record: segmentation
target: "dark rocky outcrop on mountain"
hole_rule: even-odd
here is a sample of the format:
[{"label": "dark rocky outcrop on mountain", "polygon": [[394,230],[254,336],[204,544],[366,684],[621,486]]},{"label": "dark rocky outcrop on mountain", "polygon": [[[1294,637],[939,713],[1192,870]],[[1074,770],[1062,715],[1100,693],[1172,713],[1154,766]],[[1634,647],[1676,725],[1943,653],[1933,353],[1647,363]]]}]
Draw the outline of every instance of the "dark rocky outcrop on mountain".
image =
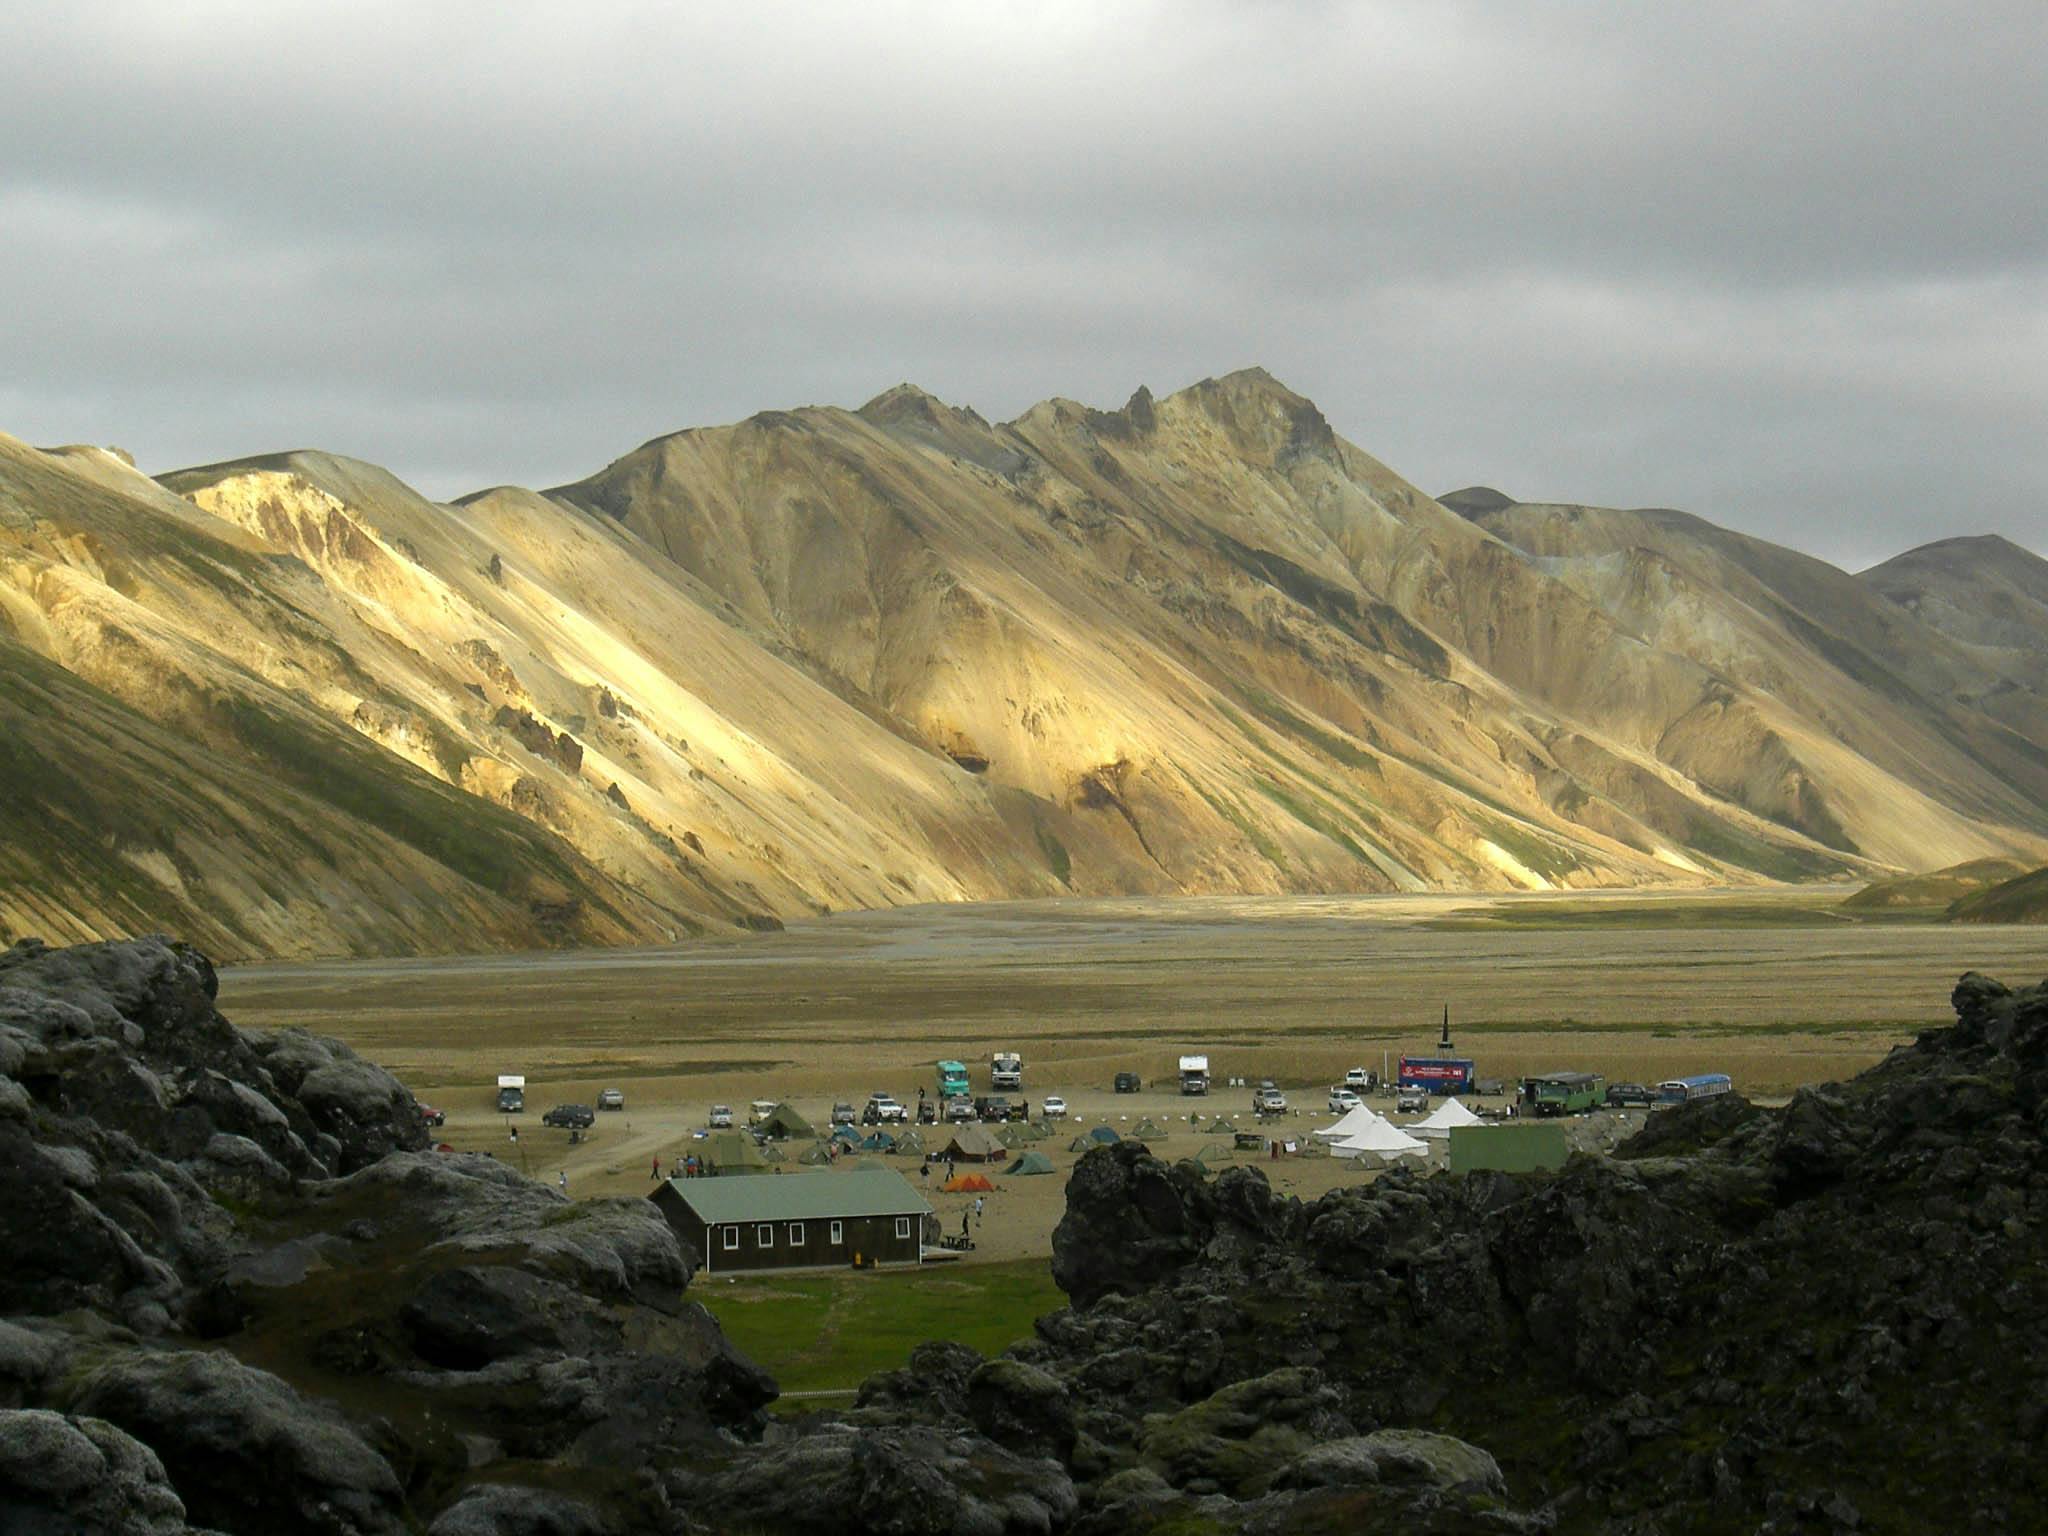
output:
[{"label": "dark rocky outcrop on mountain", "polygon": [[729,1347],[708,1312],[683,1300],[691,1268],[666,1221],[645,1201],[571,1202],[488,1158],[427,1151],[417,1103],[395,1079],[338,1043],[302,1033],[246,1034],[217,1014],[212,965],[190,947],[153,939],[53,951],[30,941],[0,953],[0,1239],[0,1527],[12,1530],[400,1532],[692,1530],[655,1478],[662,1459],[759,1434],[774,1382]]},{"label": "dark rocky outcrop on mountain", "polygon": [[[2017,992],[1972,973],[1955,989],[1956,1027],[1930,1033],[1853,1082],[1804,1090],[1782,1111],[1725,1098],[1660,1114],[1613,1159],[1581,1156],[1555,1175],[1387,1176],[1306,1205],[1274,1197],[1251,1167],[1212,1178],[1128,1144],[1094,1151],[1077,1168],[1056,1242],[1055,1275],[1075,1300],[1004,1364],[1024,1377],[1016,1419],[1071,1425],[1071,1450],[1058,1449],[1079,1488],[1078,1531],[1373,1529],[1512,1529],[1526,1519],[1581,1532],[1935,1530],[1956,1521],[1999,1532],[2048,1529],[2048,1477],[2034,1451],[2048,1424],[2048,1383],[2031,1366],[2048,1321],[2048,983]],[[909,1421],[921,1413],[914,1371],[872,1381],[854,1418]],[[925,1406],[960,1416],[986,1366],[931,1360]]]}]

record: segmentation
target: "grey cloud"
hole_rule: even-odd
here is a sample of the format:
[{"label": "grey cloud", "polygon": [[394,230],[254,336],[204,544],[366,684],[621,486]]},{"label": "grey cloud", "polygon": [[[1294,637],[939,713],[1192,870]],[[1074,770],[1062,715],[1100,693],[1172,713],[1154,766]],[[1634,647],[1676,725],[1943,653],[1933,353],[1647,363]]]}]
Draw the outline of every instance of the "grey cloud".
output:
[{"label": "grey cloud", "polygon": [[1521,495],[1674,504],[1853,564],[1944,534],[1990,530],[2043,546],[2048,364],[2048,185],[2031,164],[2048,129],[2048,12],[2029,0],[1957,13],[1877,4],[1689,8],[1411,4],[677,7],[157,5],[53,7],[17,21],[0,61],[1,427],[34,438],[119,440],[155,467],[311,442],[382,461],[434,493],[579,476],[652,433],[794,403],[855,403],[903,377],[1002,418],[1054,392],[1108,403],[1256,361],[1318,400],[1340,430],[1430,490],[1485,479]]}]

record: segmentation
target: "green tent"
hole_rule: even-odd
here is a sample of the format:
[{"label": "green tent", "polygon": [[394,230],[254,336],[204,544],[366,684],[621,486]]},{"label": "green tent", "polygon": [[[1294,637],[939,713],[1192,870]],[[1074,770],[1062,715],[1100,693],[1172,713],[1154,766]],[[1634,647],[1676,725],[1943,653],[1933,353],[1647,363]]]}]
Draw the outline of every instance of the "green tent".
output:
[{"label": "green tent", "polygon": [[751,1137],[737,1131],[724,1131],[711,1134],[694,1149],[712,1176],[736,1174],[762,1173],[767,1170],[768,1160]]},{"label": "green tent", "polygon": [[1168,1133],[1148,1118],[1140,1120],[1130,1134],[1141,1141],[1152,1141],[1165,1139]]},{"label": "green tent", "polygon": [[1237,1134],[1237,1128],[1232,1121],[1225,1117],[1218,1116],[1205,1128],[1205,1134],[1212,1135],[1229,1135],[1233,1136]]},{"label": "green tent", "polygon": [[997,1141],[1007,1148],[1015,1149],[1030,1139],[1023,1126],[1016,1124],[1006,1124],[995,1135]]},{"label": "green tent", "polygon": [[816,1137],[817,1131],[787,1101],[779,1104],[758,1127],[758,1134],[764,1137],[779,1139],[799,1139]]},{"label": "green tent", "polygon": [[1027,1140],[1037,1141],[1047,1139],[1054,1133],[1051,1126],[1042,1121],[1021,1123],[1018,1128]]},{"label": "green tent", "polygon": [[1235,1155],[1235,1147],[1231,1142],[1215,1141],[1204,1146],[1196,1155],[1198,1160],[1205,1162],[1229,1160]]},{"label": "green tent", "polygon": [[921,1132],[914,1128],[904,1131],[895,1138],[892,1150],[895,1154],[922,1156],[925,1150],[925,1143]]},{"label": "green tent", "polygon": [[1098,1145],[1115,1144],[1121,1140],[1116,1131],[1108,1126],[1097,1126],[1078,1136],[1070,1144],[1070,1150],[1076,1152],[1085,1152]]},{"label": "green tent", "polygon": [[1035,1150],[1026,1152],[1002,1171],[1007,1175],[1035,1175],[1050,1174],[1055,1171],[1052,1162],[1042,1153]]},{"label": "green tent", "polygon": [[800,1164],[813,1167],[830,1165],[833,1159],[826,1145],[819,1143],[802,1152],[797,1159]]}]

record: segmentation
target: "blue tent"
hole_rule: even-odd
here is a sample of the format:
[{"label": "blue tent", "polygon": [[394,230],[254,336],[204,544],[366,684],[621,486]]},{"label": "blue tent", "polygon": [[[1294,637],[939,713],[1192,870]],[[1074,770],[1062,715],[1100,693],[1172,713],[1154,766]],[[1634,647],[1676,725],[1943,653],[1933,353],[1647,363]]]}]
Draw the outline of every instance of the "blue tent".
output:
[{"label": "blue tent", "polygon": [[895,1138],[888,1133],[877,1129],[859,1143],[862,1151],[892,1151],[896,1144]]},{"label": "blue tent", "polygon": [[835,1127],[831,1133],[831,1139],[856,1148],[863,1144],[860,1132],[851,1126],[841,1124]]}]

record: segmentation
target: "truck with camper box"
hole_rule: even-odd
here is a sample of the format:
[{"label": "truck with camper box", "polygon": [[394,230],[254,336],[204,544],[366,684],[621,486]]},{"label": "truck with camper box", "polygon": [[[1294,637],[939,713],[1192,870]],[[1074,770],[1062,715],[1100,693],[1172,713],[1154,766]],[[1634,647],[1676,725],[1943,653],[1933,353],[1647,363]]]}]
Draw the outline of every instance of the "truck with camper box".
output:
[{"label": "truck with camper box", "polygon": [[515,1114],[523,1113],[525,1081],[524,1075],[502,1074],[497,1077],[497,1108],[500,1113]]},{"label": "truck with camper box", "polygon": [[1206,1055],[1184,1055],[1179,1058],[1180,1091],[1183,1096],[1206,1096],[1209,1090],[1209,1062]]},{"label": "truck with camper box", "polygon": [[991,1070],[990,1079],[992,1092],[1021,1092],[1023,1085],[1023,1061],[1020,1054],[1013,1052],[994,1052],[991,1058]]}]

